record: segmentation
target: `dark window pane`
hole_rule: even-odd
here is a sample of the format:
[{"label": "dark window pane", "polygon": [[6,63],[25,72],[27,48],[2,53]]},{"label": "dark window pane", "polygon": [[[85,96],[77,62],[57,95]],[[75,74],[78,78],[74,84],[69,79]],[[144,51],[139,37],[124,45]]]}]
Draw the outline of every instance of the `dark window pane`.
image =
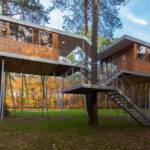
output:
[{"label": "dark window pane", "polygon": [[28,43],[32,43],[32,28],[24,26],[22,28],[22,34],[24,38],[24,42]]},{"label": "dark window pane", "polygon": [[10,39],[18,41],[18,25],[14,23],[10,23],[9,26],[10,26],[9,33],[10,31],[9,35],[10,33]]},{"label": "dark window pane", "polygon": [[5,38],[7,38],[7,23],[2,21],[1,24],[1,36]]},{"label": "dark window pane", "polygon": [[34,44],[37,44],[38,46],[39,42],[39,30],[35,29],[34,30]]},{"label": "dark window pane", "polygon": [[137,51],[137,59],[140,60],[145,60],[146,54],[146,47],[141,45],[139,45]]},{"label": "dark window pane", "polygon": [[41,45],[44,46],[52,47],[52,34],[51,34],[47,32],[41,31]]}]

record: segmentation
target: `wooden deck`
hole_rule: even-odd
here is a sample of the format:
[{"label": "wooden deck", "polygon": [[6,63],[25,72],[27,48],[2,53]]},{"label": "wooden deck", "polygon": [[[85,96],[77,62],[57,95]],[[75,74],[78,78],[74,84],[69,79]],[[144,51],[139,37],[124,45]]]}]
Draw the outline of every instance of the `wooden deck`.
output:
[{"label": "wooden deck", "polygon": [[73,86],[67,89],[62,90],[61,93],[65,93],[76,94],[85,94],[93,92],[99,92],[108,91],[112,90],[112,91],[116,89],[111,86],[107,86],[105,87],[94,84],[79,84],[74,86]]}]

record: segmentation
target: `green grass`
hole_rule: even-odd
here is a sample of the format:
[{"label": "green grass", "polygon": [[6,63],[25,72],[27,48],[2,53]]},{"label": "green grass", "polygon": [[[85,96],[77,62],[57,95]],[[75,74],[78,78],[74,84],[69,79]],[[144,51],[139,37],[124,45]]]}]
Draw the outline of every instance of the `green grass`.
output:
[{"label": "green grass", "polygon": [[[150,149],[150,129],[143,127],[139,125],[133,124],[127,122],[102,119],[99,117],[99,126],[95,127],[88,127],[88,122],[86,118],[86,114],[84,110],[75,110],[71,109],[69,110],[64,110],[64,114],[65,120],[60,120],[60,110],[49,110],[51,119],[40,120],[40,119],[31,120],[29,119],[24,121],[12,119],[7,118],[2,122],[0,122],[0,150],[54,150],[108,150],[106,149],[115,150],[127,150]],[[99,116],[106,116],[110,116],[110,110],[99,110]],[[37,118],[42,115],[40,110],[37,110],[33,111],[33,117]],[[24,117],[29,116],[29,111],[25,110],[24,113]],[[17,116],[20,116],[20,111],[17,111]],[[114,116],[116,113],[116,110],[112,112]],[[123,113],[120,109],[119,114]],[[13,112],[11,112],[11,116],[13,116]],[[56,118],[52,120],[51,118]],[[46,115],[46,112],[43,113]]]}]

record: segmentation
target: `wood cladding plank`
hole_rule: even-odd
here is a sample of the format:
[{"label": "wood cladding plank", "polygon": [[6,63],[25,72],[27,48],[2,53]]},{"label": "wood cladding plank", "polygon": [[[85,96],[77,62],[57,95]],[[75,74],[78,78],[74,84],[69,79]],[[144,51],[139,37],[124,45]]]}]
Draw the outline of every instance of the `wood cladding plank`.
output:
[{"label": "wood cladding plank", "polygon": [[53,33],[52,36],[52,44],[53,48],[59,49],[58,48],[58,34]]},{"label": "wood cladding plank", "polygon": [[40,58],[44,58],[53,60],[57,60],[58,61],[59,54],[59,50],[57,49],[52,48],[48,47],[45,47],[37,45],[27,43],[19,42],[12,40],[1,38],[0,39],[0,51],[8,52],[18,54],[29,56],[31,56]]}]

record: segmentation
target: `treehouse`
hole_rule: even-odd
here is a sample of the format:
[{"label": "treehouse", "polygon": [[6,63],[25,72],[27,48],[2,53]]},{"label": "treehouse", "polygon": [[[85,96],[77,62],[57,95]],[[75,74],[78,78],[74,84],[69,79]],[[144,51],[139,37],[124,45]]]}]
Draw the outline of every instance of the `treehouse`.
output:
[{"label": "treehouse", "polygon": [[108,98],[118,105],[122,109],[133,119],[140,124],[146,126],[150,126],[150,43],[145,42],[135,38],[125,35],[108,46],[98,53],[99,60],[97,64],[91,64],[96,65],[97,69],[97,82],[94,84],[91,83],[91,74],[90,69],[86,66],[81,68],[79,72],[75,74],[74,72],[70,77],[70,73],[64,81],[64,90],[61,91],[64,93],[73,93],[82,94],[93,93],[93,92],[97,93],[102,92],[106,94]]},{"label": "treehouse", "polygon": [[[68,64],[64,64],[59,62],[59,58],[60,56],[65,57],[73,50],[77,47],[80,47],[85,49],[89,49],[90,45],[90,44],[87,39],[83,36],[54,29],[34,24],[4,16],[0,15],[0,59],[4,58],[5,62],[5,67],[6,69],[6,64],[10,64],[8,66],[8,72],[14,72],[19,73],[23,72],[29,74],[35,74],[52,75],[55,70],[55,75],[60,75],[67,70],[74,65]],[[22,66],[24,66],[24,71],[22,70]]]}]

